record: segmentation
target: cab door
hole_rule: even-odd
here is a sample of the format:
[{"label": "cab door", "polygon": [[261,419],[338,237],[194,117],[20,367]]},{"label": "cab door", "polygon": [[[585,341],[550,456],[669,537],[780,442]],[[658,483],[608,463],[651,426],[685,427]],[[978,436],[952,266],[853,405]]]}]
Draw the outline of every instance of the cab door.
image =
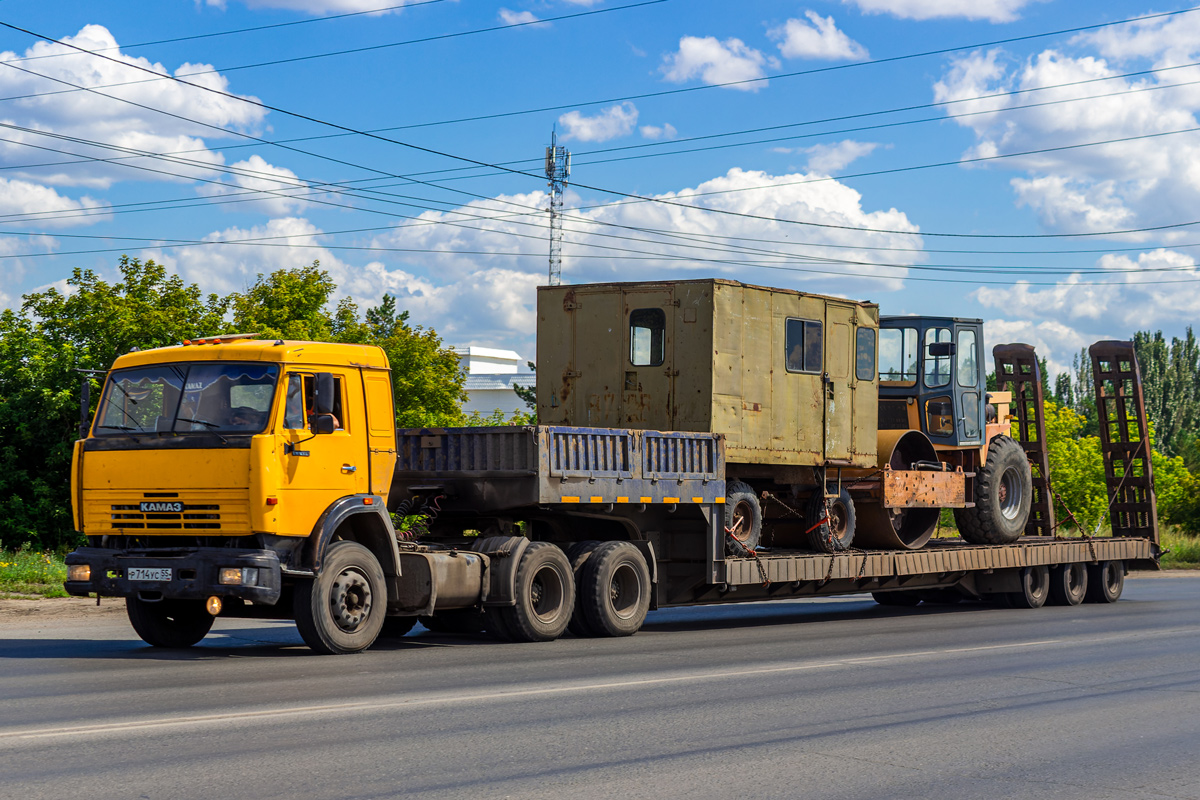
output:
[{"label": "cab door", "polygon": [[363,392],[366,399],[368,451],[370,477],[369,492],[387,498],[396,463],[395,411],[390,373],[380,370],[362,370]]},{"label": "cab door", "polygon": [[621,386],[621,405],[620,426],[674,431],[673,401],[675,369],[674,358],[674,316],[673,293],[670,286],[659,289],[624,291],[624,318],[627,323]]},{"label": "cab door", "polygon": [[366,422],[362,390],[352,391],[358,376],[356,371],[321,368],[334,374],[335,397],[333,405],[336,428],[331,434],[313,435],[309,422],[313,409],[313,389],[316,371],[290,371],[284,377],[285,394],[281,432],[278,442],[282,476],[279,504],[280,534],[309,535],[322,512],[339,498],[369,491],[369,468],[365,434]]},{"label": "cab door", "polygon": [[981,326],[977,324],[970,325],[955,323],[955,396],[957,408],[958,445],[981,445],[983,440],[984,416],[984,404],[981,399],[981,391],[986,384],[983,377],[982,338]]}]

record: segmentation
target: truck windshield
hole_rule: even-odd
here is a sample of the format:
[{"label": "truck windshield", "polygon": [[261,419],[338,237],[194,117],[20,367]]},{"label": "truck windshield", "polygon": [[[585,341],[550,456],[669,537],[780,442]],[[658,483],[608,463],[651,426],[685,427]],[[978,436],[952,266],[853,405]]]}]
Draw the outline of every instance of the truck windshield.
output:
[{"label": "truck windshield", "polygon": [[205,362],[201,363],[167,364],[116,371],[110,376],[101,399],[94,431],[96,435],[119,435],[133,433],[183,433],[200,432],[242,434],[258,433],[266,428],[279,370],[273,365]]}]

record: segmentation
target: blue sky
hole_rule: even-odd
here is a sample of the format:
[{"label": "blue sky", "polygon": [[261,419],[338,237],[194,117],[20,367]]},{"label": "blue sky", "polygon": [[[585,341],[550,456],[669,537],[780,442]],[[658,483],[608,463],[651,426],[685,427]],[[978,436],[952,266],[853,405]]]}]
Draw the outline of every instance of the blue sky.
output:
[{"label": "blue sky", "polygon": [[535,289],[547,272],[546,188],[540,159],[553,129],[573,154],[572,185],[566,196],[564,282],[715,276],[878,301],[883,312],[983,316],[989,341],[1031,341],[1061,370],[1082,345],[1151,327],[1179,335],[1200,310],[1200,276],[1195,269],[1200,215],[1200,59],[1200,12],[1186,6],[1022,0],[865,0],[731,3],[714,0],[437,0],[382,10],[400,0],[196,0],[189,2],[36,3],[5,1],[0,31],[0,304],[16,305],[25,292],[63,282],[75,266],[113,276],[120,252],[158,260],[210,291],[240,291],[261,273],[318,260],[363,307],[391,291],[416,323],[435,328],[450,344],[510,347],[532,357]]}]

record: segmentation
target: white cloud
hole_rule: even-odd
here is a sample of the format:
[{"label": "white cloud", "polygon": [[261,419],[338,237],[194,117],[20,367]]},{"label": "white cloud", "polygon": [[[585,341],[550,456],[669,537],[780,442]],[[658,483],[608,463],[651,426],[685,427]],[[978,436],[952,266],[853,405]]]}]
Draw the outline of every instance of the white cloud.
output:
[{"label": "white cloud", "polygon": [[842,0],[858,7],[863,13],[878,14],[888,14],[905,19],[923,20],[937,18],[962,18],[972,20],[987,20],[995,23],[1012,21],[1018,18],[1017,12],[1035,0],[974,0],[968,3],[961,0]]},{"label": "white cloud", "polygon": [[[213,175],[211,167],[222,162],[222,157],[206,149],[203,137],[221,137],[222,133],[85,91],[51,93],[4,105],[2,122],[154,153],[194,151],[179,155],[193,164],[167,164],[137,157],[121,163],[167,170],[191,177]],[[143,82],[103,91],[152,108],[160,109],[211,125],[243,131],[254,130],[263,123],[266,111],[257,106],[164,79]],[[142,80],[149,76],[126,65],[135,65],[166,75],[171,73],[163,65],[111,51],[107,54],[114,61],[98,59],[55,43],[38,42],[22,53],[0,52],[0,60],[57,55],[29,63],[31,70],[78,85],[95,86]],[[114,164],[86,163],[17,171],[20,176],[45,183],[106,188],[117,180],[171,180],[166,176]],[[0,95],[24,95],[63,89],[62,85],[15,70],[0,71]],[[64,40],[86,50],[109,50],[118,46],[110,31],[100,25],[87,25],[77,35]],[[0,143],[0,164],[17,165],[46,160],[38,151],[12,142]],[[106,148],[51,142],[50,146],[66,149],[81,156],[122,157],[122,153]],[[218,73],[188,76],[187,81],[229,92],[228,80]],[[4,138],[44,146],[50,140],[32,133],[7,131]],[[175,70],[176,76],[212,69],[208,65],[184,63]],[[66,156],[49,160],[74,160]]]},{"label": "white cloud", "polygon": [[252,155],[249,159],[232,164],[230,168],[233,172],[219,184],[201,184],[200,193],[212,196],[234,194],[240,196],[246,192],[263,192],[259,198],[246,203],[239,203],[231,208],[242,211],[252,208],[266,214],[283,216],[296,213],[309,205],[302,197],[287,196],[295,194],[304,194],[306,185],[291,170],[269,164],[260,155]]},{"label": "white cloud", "polygon": [[647,125],[640,128],[640,133],[644,138],[653,140],[662,139],[674,139],[677,135],[677,131],[675,127],[667,122],[660,126]]},{"label": "white cloud", "polygon": [[802,58],[836,60],[862,60],[868,58],[867,50],[836,27],[832,16],[822,17],[814,11],[809,10],[804,12],[809,22],[794,18],[788,19],[783,25],[768,31],[768,36],[776,41],[783,56],[789,58]]},{"label": "white cloud", "polygon": [[632,102],[627,101],[605,109],[593,116],[585,116],[577,110],[566,113],[559,117],[558,122],[564,129],[563,140],[575,140],[587,142],[601,142],[627,135],[634,129],[638,118],[638,110]]},{"label": "white cloud", "polygon": [[[1140,91],[1200,79],[1200,68],[1189,68],[1133,80],[1125,78],[955,104],[948,114],[976,114],[954,120],[974,133],[977,143],[964,155],[976,158],[1018,152],[1030,154],[986,163],[987,168],[1016,170],[1026,174],[1011,181],[1019,204],[1033,209],[1047,228],[1072,233],[1147,227],[1181,221],[1180,210],[1200,205],[1200,140],[1194,135],[1153,135],[1198,126],[1200,87],[1184,87],[1167,91]],[[1047,50],[1016,63],[998,51],[975,53],[955,61],[934,88],[937,101],[949,101],[985,94],[1060,85],[1109,77],[1129,70],[1114,68],[1105,58],[1086,52],[1076,55]],[[1178,45],[1175,36],[1161,36],[1159,55]],[[1140,33],[1130,37],[1140,54],[1151,52]],[[1108,49],[1118,49],[1119,40],[1111,36],[1102,42]],[[1176,241],[1187,233],[1165,234],[1164,241]],[[1032,108],[1003,109],[1032,103],[1051,103]],[[1114,143],[1083,147],[1072,146],[1093,141]],[[1077,39],[1082,46],[1093,46],[1095,39]],[[1079,97],[1095,99],[1065,102]],[[1192,46],[1200,54],[1200,42]]]},{"label": "white cloud", "polygon": [[1033,345],[1038,356],[1046,359],[1051,385],[1056,374],[1070,371],[1073,357],[1083,348],[1102,338],[1110,338],[1107,333],[1093,334],[1085,333],[1061,322],[1052,320],[1037,322],[1026,320],[992,319],[984,323],[984,340],[991,346],[1003,343],[1019,342]]},{"label": "white cloud", "polygon": [[[271,8],[298,11],[314,15],[319,15],[368,11],[388,6],[399,6],[412,0],[330,0],[242,0],[244,5],[252,9]],[[205,0],[207,5],[223,9],[227,6],[228,0]],[[384,11],[379,14],[396,12]]]},{"label": "white cloud", "polygon": [[741,81],[755,81],[729,87],[745,91],[755,91],[766,86],[768,82],[753,80],[765,76],[764,66],[777,64],[761,52],[744,44],[740,39],[732,38],[720,41],[713,37],[698,37],[686,36],[680,39],[679,50],[665,57],[661,70],[667,81],[681,83],[697,77],[709,85]]},{"label": "white cloud", "polygon": [[498,14],[499,19],[506,25],[515,25],[527,23],[534,23],[539,20],[532,12],[526,11],[513,11],[506,8],[500,8]]},{"label": "white cloud", "polygon": [[[0,222],[11,224],[24,224],[40,227],[55,227],[94,223],[108,218],[107,214],[71,216],[60,218],[55,214],[104,209],[108,204],[86,196],[75,200],[60,194],[53,189],[42,185],[25,181],[0,178]],[[16,221],[4,218],[20,215],[31,215]]]},{"label": "white cloud", "polygon": [[853,140],[845,140],[831,144],[821,144],[801,149],[798,151],[810,154],[807,167],[809,171],[830,175],[844,168],[854,161],[870,154],[878,147],[878,143],[860,142]]}]

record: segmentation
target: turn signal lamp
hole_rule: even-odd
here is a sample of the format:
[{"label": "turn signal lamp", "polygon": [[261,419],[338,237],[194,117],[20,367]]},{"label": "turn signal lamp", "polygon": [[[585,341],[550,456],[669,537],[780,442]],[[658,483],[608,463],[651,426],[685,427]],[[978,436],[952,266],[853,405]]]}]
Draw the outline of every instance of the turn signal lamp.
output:
[{"label": "turn signal lamp", "polygon": [[83,565],[70,565],[68,568],[68,581],[79,582],[85,582],[90,581],[90,565],[85,564]]},{"label": "turn signal lamp", "polygon": [[208,613],[214,617],[220,614],[223,605],[221,599],[216,596],[210,596],[207,600],[205,606]]}]

